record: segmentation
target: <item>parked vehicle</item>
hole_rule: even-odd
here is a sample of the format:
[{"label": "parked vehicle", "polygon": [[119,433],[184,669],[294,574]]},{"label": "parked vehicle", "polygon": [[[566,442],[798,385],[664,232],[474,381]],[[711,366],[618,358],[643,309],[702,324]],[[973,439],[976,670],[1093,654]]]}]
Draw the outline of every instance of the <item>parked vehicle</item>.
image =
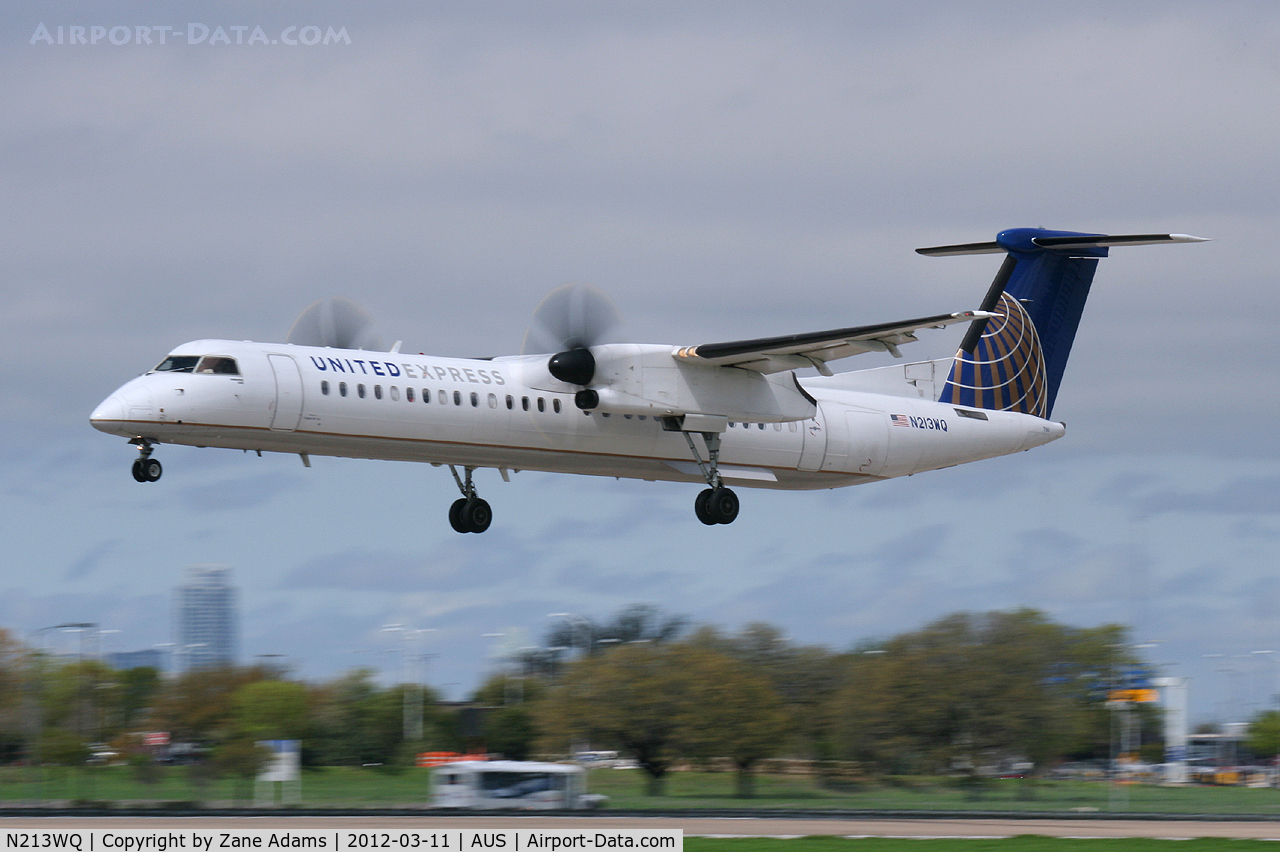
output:
[{"label": "parked vehicle", "polygon": [[432,769],[432,807],[443,808],[485,810],[512,809],[537,810],[576,810],[600,807],[607,797],[585,793],[585,770],[579,765],[513,761],[463,761],[445,764]]}]

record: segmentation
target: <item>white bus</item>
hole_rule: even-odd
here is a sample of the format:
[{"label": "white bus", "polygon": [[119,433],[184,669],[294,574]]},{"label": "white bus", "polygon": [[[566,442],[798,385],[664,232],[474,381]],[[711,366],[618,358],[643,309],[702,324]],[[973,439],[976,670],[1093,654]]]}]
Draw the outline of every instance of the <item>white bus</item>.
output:
[{"label": "white bus", "polygon": [[605,797],[585,793],[585,772],[582,767],[567,764],[512,761],[459,761],[438,766],[432,769],[432,806],[438,808],[491,810],[508,809],[543,810],[572,810],[596,808],[603,804]]}]

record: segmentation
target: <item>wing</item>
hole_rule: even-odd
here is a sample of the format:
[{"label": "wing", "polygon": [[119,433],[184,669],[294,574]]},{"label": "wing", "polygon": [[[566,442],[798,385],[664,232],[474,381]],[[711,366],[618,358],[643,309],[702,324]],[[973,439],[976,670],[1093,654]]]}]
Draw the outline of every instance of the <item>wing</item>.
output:
[{"label": "wing", "polygon": [[734,366],[767,374],[798,368],[814,367],[823,375],[833,375],[827,365],[828,361],[868,352],[889,352],[895,357],[902,357],[898,345],[917,340],[913,332],[923,328],[940,328],[950,324],[994,317],[998,314],[982,311],[966,311],[903,321],[776,337],[708,344],[679,348],[672,354],[680,360],[720,366]]}]

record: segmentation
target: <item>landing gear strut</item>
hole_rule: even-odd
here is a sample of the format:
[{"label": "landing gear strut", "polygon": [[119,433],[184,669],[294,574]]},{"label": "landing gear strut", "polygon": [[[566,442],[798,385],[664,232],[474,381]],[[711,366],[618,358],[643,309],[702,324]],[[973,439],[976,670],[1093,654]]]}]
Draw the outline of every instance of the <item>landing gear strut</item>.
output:
[{"label": "landing gear strut", "polygon": [[464,478],[460,477],[455,466],[450,464],[450,470],[463,496],[452,504],[449,510],[449,520],[453,529],[460,533],[482,533],[488,529],[492,520],[492,511],[490,505],[484,500],[478,497],[472,479],[473,467],[464,467]]},{"label": "landing gear strut", "polygon": [[739,500],[734,492],[723,485],[718,469],[720,445],[720,434],[715,432],[706,432],[702,433],[708,452],[708,462],[703,461],[690,432],[684,431],[684,435],[695,460],[708,484],[708,488],[699,493],[695,501],[695,513],[698,519],[706,525],[729,524],[735,520],[739,511]]},{"label": "landing gear strut", "polygon": [[160,479],[162,472],[162,465],[157,459],[151,458],[153,443],[148,439],[141,437],[136,437],[129,442],[138,448],[140,456],[133,462],[132,469],[133,478],[139,482],[154,482]]}]

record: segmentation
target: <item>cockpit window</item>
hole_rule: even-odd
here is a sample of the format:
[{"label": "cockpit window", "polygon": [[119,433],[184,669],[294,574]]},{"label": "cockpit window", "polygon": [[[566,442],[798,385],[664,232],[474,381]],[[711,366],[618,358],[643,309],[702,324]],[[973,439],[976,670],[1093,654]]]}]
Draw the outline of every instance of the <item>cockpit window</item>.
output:
[{"label": "cockpit window", "polygon": [[199,356],[177,355],[170,355],[154,368],[152,372],[182,372],[189,373],[193,371],[197,363],[200,359]]},{"label": "cockpit window", "polygon": [[240,375],[235,359],[221,356],[203,356],[194,371],[199,374],[209,374]]}]

